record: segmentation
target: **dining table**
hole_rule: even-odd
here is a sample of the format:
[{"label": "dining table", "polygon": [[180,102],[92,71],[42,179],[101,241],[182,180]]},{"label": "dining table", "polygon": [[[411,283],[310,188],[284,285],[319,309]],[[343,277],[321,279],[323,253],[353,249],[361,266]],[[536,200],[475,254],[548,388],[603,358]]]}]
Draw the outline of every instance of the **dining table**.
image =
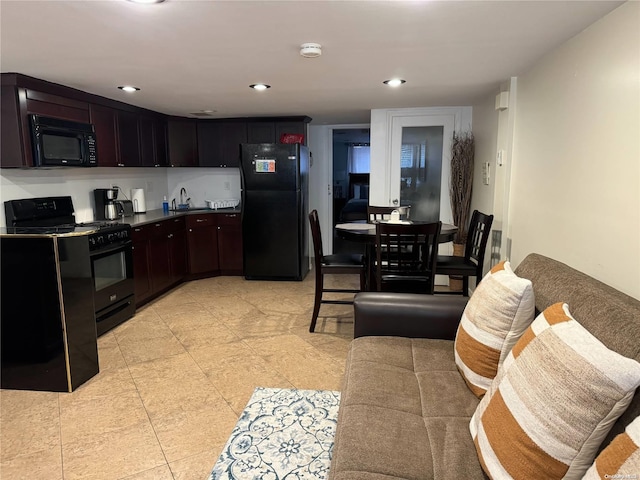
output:
[{"label": "dining table", "polygon": [[[336,224],[335,230],[338,237],[353,242],[364,243],[365,247],[364,254],[365,263],[367,271],[367,290],[370,290],[375,283],[374,278],[374,268],[376,233],[376,224],[380,222],[368,222],[364,220]],[[440,244],[453,241],[454,235],[458,231],[458,227],[452,224],[442,223],[441,230],[438,240]],[[433,223],[431,222],[402,220],[389,223],[402,224],[410,224]]]}]

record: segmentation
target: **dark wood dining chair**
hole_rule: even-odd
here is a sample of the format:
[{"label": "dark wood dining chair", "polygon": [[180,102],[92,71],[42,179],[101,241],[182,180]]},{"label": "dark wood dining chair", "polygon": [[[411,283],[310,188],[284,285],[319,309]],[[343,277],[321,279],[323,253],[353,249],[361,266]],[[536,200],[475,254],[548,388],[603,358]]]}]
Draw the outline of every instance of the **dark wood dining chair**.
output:
[{"label": "dark wood dining chair", "polygon": [[409,218],[410,206],[400,206],[396,207],[390,206],[373,206],[369,205],[367,208],[367,223],[373,223],[377,221],[390,220],[391,214],[395,209],[399,211],[401,220],[408,220]]},{"label": "dark wood dining chair", "polygon": [[472,215],[465,247],[465,252],[463,257],[457,256],[437,256],[436,273],[453,276],[463,276],[463,287],[461,291],[442,291],[437,293],[454,294],[461,294],[464,296],[469,296],[469,277],[476,276],[476,286],[479,284],[483,276],[484,258],[490,231],[494,216],[485,214],[475,210]]},{"label": "dark wood dining chair", "polygon": [[378,291],[390,291],[399,292],[433,294],[435,282],[435,269],[437,256],[438,240],[441,228],[441,222],[417,224],[400,224],[380,223],[376,224],[376,286]]},{"label": "dark wood dining chair", "polygon": [[[314,250],[315,290],[315,294],[314,307],[309,332],[313,333],[315,327],[321,304],[352,304],[354,300],[327,300],[323,299],[323,293],[357,293],[365,289],[366,275],[365,263],[362,254],[340,254],[324,255],[323,250],[320,226],[317,211],[313,210],[309,215]],[[360,290],[350,289],[328,288],[324,288],[324,274],[355,274],[360,276]]]}]

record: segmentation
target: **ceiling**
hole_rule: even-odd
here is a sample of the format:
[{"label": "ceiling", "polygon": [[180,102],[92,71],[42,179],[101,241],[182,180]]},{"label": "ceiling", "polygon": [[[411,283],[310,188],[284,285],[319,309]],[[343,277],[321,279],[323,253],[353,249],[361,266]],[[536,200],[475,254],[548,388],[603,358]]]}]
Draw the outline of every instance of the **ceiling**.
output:
[{"label": "ceiling", "polygon": [[[170,0],[154,5],[138,5],[125,0],[77,1],[0,1],[0,69],[4,72],[18,72],[168,114],[186,116],[204,110],[215,110],[212,118],[281,115],[309,115],[315,124],[369,123],[370,109],[380,108],[468,105],[493,92],[510,76],[522,75],[540,58],[624,2],[612,1],[219,1]],[[301,43],[320,42],[323,53],[319,58],[302,58],[299,53]],[[381,82],[394,76],[407,81],[399,88],[389,88]],[[126,84],[138,86],[142,90],[128,95],[115,87]],[[273,87],[260,93],[247,86],[263,81]]]}]

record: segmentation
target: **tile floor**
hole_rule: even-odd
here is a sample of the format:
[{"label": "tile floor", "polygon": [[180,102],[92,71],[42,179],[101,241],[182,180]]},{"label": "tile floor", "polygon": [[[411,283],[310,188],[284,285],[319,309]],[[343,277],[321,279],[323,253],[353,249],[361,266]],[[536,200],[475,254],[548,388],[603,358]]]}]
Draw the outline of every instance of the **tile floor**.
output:
[{"label": "tile floor", "polygon": [[[315,335],[308,332],[313,301],[314,281],[311,273],[303,282],[269,282],[247,281],[240,277],[220,277],[188,282],[139,310],[135,317],[99,338],[100,373],[72,393],[60,393],[0,390],[0,479],[56,480],[124,479],[129,480],[205,480],[253,390],[256,386],[339,390],[348,346],[353,336],[352,306],[322,305]],[[336,285],[357,287],[358,277],[341,275],[329,280]]]}]

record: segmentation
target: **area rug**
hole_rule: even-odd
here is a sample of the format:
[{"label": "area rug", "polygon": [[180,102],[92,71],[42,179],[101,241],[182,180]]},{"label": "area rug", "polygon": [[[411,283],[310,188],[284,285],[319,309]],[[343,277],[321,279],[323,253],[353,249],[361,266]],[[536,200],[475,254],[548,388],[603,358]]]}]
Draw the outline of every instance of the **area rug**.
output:
[{"label": "area rug", "polygon": [[210,475],[208,480],[322,480],[327,478],[332,453],[340,395],[335,391],[257,388],[245,408]]}]

